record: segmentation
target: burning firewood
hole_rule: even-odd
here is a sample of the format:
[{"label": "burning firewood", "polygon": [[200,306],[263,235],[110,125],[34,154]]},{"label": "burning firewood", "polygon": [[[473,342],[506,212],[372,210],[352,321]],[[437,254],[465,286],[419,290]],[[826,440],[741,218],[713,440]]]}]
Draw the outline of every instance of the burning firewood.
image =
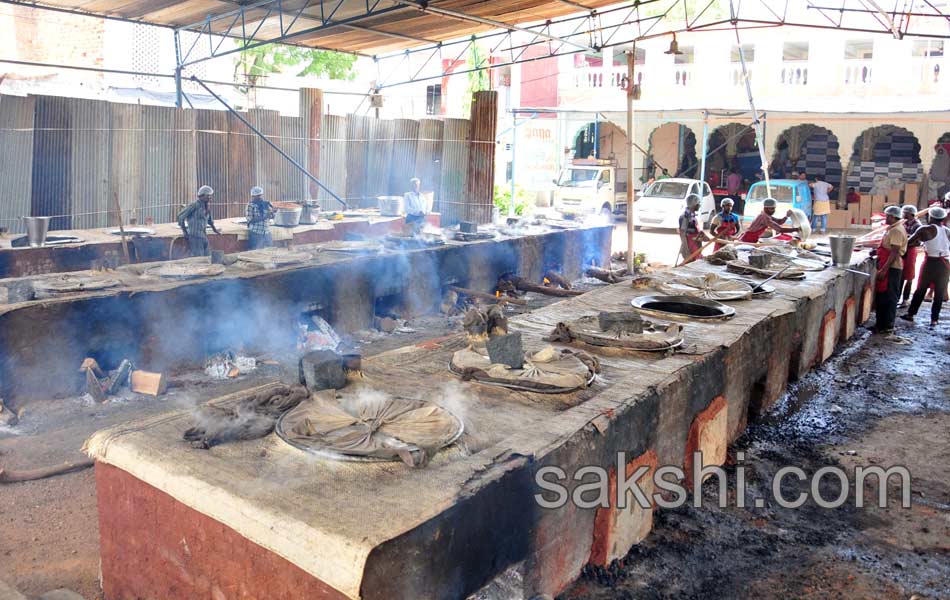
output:
[{"label": "burning firewood", "polygon": [[509,275],[508,277],[499,283],[499,290],[504,286],[513,286],[515,289],[526,292],[533,292],[556,297],[571,297],[580,295],[585,293],[579,290],[565,289],[541,285],[532,283],[518,276]]},{"label": "burning firewood", "polygon": [[527,300],[503,295],[494,295],[456,286],[451,286],[450,290],[477,300],[497,304],[509,303],[524,306],[528,304]]},{"label": "burning firewood", "polygon": [[565,279],[562,275],[554,271],[547,271],[544,276],[546,280],[547,280],[563,289],[568,290],[572,289],[571,283]]}]

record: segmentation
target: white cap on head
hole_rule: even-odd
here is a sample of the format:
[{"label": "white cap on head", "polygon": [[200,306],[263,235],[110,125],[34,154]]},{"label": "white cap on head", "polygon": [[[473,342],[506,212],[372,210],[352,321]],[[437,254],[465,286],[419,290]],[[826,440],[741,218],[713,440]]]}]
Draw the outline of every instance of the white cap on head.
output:
[{"label": "white cap on head", "polygon": [[687,206],[691,207],[694,206],[700,206],[701,202],[701,198],[696,194],[690,194],[687,198]]},{"label": "white cap on head", "polygon": [[901,208],[895,205],[891,205],[886,207],[883,213],[888,216],[892,216],[898,218],[902,217],[902,213]]},{"label": "white cap on head", "polygon": [[721,202],[721,206],[734,206],[734,200],[730,198],[726,197]]},{"label": "white cap on head", "polygon": [[777,207],[777,201],[773,198],[766,198],[763,202],[763,207],[768,208],[773,208]]},{"label": "white cap on head", "polygon": [[916,215],[917,209],[915,206],[909,205],[904,205],[902,206],[901,207],[901,212],[904,213],[911,213]]},{"label": "white cap on head", "polygon": [[948,191],[944,196],[944,200],[946,201],[950,201],[950,191]]},{"label": "white cap on head", "polygon": [[212,187],[207,185],[202,185],[198,190],[198,196],[213,195],[214,191]]},{"label": "white cap on head", "polygon": [[928,213],[930,217],[935,220],[944,220],[947,216],[947,211],[943,207],[935,206],[929,209]]},{"label": "white cap on head", "polygon": [[255,186],[251,188],[250,193],[251,197],[258,196],[262,196],[264,192],[263,193],[263,188],[259,186]]},{"label": "white cap on head", "polygon": [[415,177],[414,177],[410,179],[410,184],[419,183],[421,184],[421,180],[419,178]]}]

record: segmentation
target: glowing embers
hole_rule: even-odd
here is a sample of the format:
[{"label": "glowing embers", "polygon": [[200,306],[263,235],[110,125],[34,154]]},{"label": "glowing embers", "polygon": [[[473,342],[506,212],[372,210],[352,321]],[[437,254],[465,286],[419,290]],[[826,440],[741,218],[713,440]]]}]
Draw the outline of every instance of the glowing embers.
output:
[{"label": "glowing embers", "polygon": [[702,298],[687,296],[642,296],[631,301],[631,305],[638,311],[644,314],[666,319],[683,320],[705,320],[710,321],[731,319],[735,314],[735,309],[715,301]]},{"label": "glowing embers", "polygon": [[340,391],[326,390],[317,393],[280,417],[276,429],[277,435],[289,444],[308,453],[339,460],[368,461],[401,461],[412,467],[424,466],[437,451],[455,442],[463,432],[463,422],[447,409],[425,400],[396,397],[364,385],[355,385]]}]

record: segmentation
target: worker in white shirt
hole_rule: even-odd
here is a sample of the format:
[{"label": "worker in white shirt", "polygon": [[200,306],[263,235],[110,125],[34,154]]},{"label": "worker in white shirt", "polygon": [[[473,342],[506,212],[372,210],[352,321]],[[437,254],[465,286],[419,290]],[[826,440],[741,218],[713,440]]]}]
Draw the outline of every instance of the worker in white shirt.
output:
[{"label": "worker in white shirt", "polygon": [[421,228],[425,220],[428,210],[427,202],[421,193],[421,181],[417,178],[410,179],[411,191],[404,193],[405,224],[417,230]]},{"label": "worker in white shirt", "polygon": [[935,206],[928,210],[928,224],[920,227],[911,238],[911,242],[920,242],[924,249],[926,256],[920,275],[917,288],[913,296],[909,311],[900,318],[912,322],[923,301],[927,291],[932,285],[935,290],[931,311],[930,327],[936,327],[944,299],[944,293],[950,280],[950,230],[943,225],[947,217],[947,212],[943,207]]}]

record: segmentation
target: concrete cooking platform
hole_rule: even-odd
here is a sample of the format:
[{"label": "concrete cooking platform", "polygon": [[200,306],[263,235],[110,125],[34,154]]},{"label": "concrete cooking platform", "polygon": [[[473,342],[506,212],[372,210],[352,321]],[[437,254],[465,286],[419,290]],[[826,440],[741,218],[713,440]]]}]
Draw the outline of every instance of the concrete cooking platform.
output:
[{"label": "concrete cooking platform", "polygon": [[[779,399],[787,382],[829,357],[838,342],[852,335],[856,323],[866,320],[871,298],[868,278],[829,268],[800,282],[777,281],[773,298],[731,303],[739,313],[730,322],[686,323],[686,347],[674,356],[598,353],[605,371],[593,387],[573,395],[555,396],[512,392],[472,383],[460,384],[445,369],[452,352],[465,344],[461,336],[420,344],[365,359],[365,375],[386,391],[416,397],[441,394],[447,383],[462,388],[449,404],[466,422],[467,432],[459,445],[439,453],[427,467],[414,470],[397,463],[369,464],[335,462],[303,455],[273,437],[196,451],[180,440],[188,414],[177,412],[100,432],[88,442],[88,452],[96,457],[104,589],[107,598],[265,597],[463,599],[513,563],[525,565],[524,596],[561,591],[588,563],[605,565],[624,554],[650,530],[653,510],[604,508],[584,511],[571,505],[542,511],[534,501],[534,473],[544,465],[559,465],[570,471],[586,464],[616,470],[616,452],[627,452],[627,471],[638,465],[688,465],[692,451],[703,450],[707,465],[724,461],[726,444],[743,432],[748,418]],[[524,333],[527,348],[539,348],[557,322],[601,311],[626,309],[633,297],[654,292],[621,282],[511,320],[511,327]],[[723,268],[697,263],[684,268],[698,272],[721,272]],[[871,261],[856,255],[852,267],[870,273]]]},{"label": "concrete cooking platform", "polygon": [[[443,245],[414,250],[387,249],[367,256],[329,251],[318,244],[296,246],[314,253],[310,261],[271,269],[228,266],[220,276],[183,280],[138,275],[147,265],[130,265],[108,274],[121,284],[100,290],[63,293],[46,299],[0,304],[0,395],[14,406],[30,398],[46,398],[76,393],[76,370],[85,356],[92,356],[108,369],[127,357],[142,368],[160,370],[183,363],[203,362],[211,353],[242,347],[251,352],[287,351],[295,348],[298,321],[302,312],[317,309],[341,333],[370,327],[378,305],[397,306],[407,316],[435,312],[447,285],[459,285],[483,291],[493,290],[500,276],[509,271],[539,282],[545,269],[560,268],[567,277],[576,278],[591,261],[605,265],[609,256],[611,227],[580,227],[572,229],[550,229],[533,235],[505,236],[478,242],[448,242]],[[21,285],[37,278],[0,280],[0,299]]]},{"label": "concrete cooking platform", "polygon": [[[10,246],[16,235],[0,236],[0,278],[21,277],[48,273],[78,271],[90,268],[91,261],[109,257],[122,258],[121,235],[110,233],[118,227],[95,229],[50,231],[49,236],[70,236],[81,238],[81,242],[35,248]],[[272,236],[276,245],[314,243],[344,239],[348,234],[379,237],[402,228],[404,217],[384,217],[374,210],[348,211],[343,219],[323,219],[314,224],[291,227],[271,227]],[[155,233],[141,238],[141,247],[131,249],[147,254],[139,260],[167,259],[174,239],[181,237],[181,231],[176,223],[162,223],[146,226]],[[209,234],[211,249],[232,253],[247,249],[247,225],[238,218],[228,218],[214,221],[222,235]],[[179,258],[187,254],[187,247],[180,238],[174,245],[174,257]],[[429,214],[428,223],[439,226],[440,214]],[[133,235],[127,237],[131,247]],[[145,227],[144,224],[126,227]]]}]

